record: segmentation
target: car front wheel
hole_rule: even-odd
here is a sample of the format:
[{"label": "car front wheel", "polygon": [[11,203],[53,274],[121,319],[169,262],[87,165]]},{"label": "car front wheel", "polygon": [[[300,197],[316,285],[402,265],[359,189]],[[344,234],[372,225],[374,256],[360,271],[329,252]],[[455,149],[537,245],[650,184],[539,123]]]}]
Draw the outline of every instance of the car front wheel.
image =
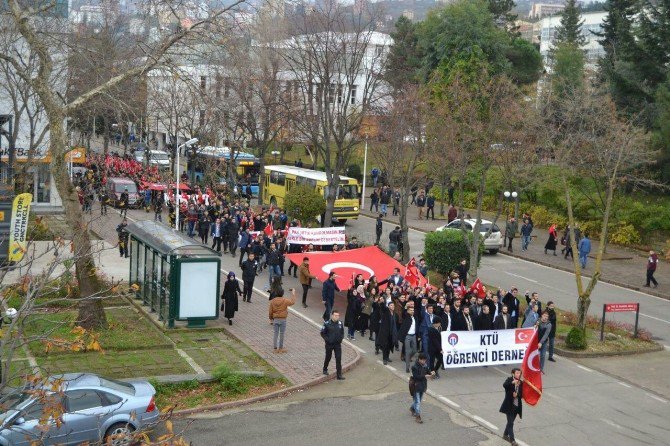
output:
[{"label": "car front wheel", "polygon": [[132,444],[133,436],[132,434],[135,429],[132,425],[124,423],[117,423],[113,425],[106,431],[104,439],[104,445],[109,446],[128,446]]}]

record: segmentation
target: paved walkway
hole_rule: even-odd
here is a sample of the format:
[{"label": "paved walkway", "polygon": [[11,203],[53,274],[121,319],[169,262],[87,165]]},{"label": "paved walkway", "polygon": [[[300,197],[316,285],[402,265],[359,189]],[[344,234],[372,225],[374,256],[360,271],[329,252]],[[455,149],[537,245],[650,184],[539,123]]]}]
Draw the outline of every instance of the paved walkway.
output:
[{"label": "paved walkway", "polygon": [[[613,284],[665,298],[670,300],[670,283],[667,279],[670,275],[670,264],[665,261],[659,261],[655,276],[659,283],[658,288],[649,288],[643,287],[646,279],[646,271],[647,253],[641,251],[610,244],[607,248],[607,255],[612,259],[603,259],[601,280]],[[574,273],[574,264],[570,258],[566,259],[560,254],[560,242],[557,249],[557,256],[553,256],[552,253],[544,254],[544,246],[548,238],[548,229],[536,227],[533,233],[533,239],[527,251],[522,251],[520,239],[516,239],[513,244],[514,252],[509,254],[503,247],[502,254],[510,255],[536,263]],[[407,219],[409,227],[424,232],[430,232],[445,224],[446,220],[441,219],[429,220],[417,218],[417,210],[415,206],[410,206]],[[593,272],[595,258],[599,245],[599,241],[592,239],[592,249],[589,261],[584,273],[588,276]],[[389,208],[389,213],[385,221],[398,224],[398,216],[392,216]],[[376,218],[377,214],[365,210],[362,214]],[[504,217],[498,220],[498,224],[504,232]],[[492,219],[493,215],[484,212],[482,217]],[[384,246],[388,245],[388,240],[381,240]],[[470,210],[471,214],[474,215],[474,211]],[[435,210],[439,212],[438,205]]]},{"label": "paved walkway", "polygon": [[[251,303],[239,301],[239,310],[236,314],[231,327],[222,316],[219,320],[206,322],[209,328],[221,328],[245,344],[295,385],[306,384],[323,376],[321,372],[324,358],[324,350],[323,341],[319,334],[320,327],[293,312],[289,314],[284,344],[289,352],[281,354],[274,353],[272,344],[273,336],[273,327],[269,324],[268,313],[268,296],[260,290],[267,282],[267,274],[257,277],[255,290]],[[94,208],[91,225],[93,231],[110,243],[116,243],[117,237],[115,229],[122,219],[117,211],[110,208],[106,217],[100,218],[98,209]],[[343,366],[353,363],[358,357],[357,351],[343,343],[342,354]],[[153,214],[131,209],[128,213],[128,221],[153,219]],[[222,256],[222,270],[221,285],[226,279],[224,269],[228,259],[233,260],[227,253]],[[125,271],[129,270],[128,259],[116,258],[125,264]],[[285,286],[288,297],[289,286]],[[297,300],[301,298],[297,289]],[[233,265],[237,267],[237,258]],[[334,373],[334,363],[332,368]]]}]

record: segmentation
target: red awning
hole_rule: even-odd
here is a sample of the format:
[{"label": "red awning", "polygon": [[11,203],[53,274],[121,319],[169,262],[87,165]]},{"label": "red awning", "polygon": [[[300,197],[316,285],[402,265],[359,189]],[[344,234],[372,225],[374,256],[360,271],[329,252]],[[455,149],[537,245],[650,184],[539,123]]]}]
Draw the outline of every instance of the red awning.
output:
[{"label": "red awning", "polygon": [[[180,183],[179,186],[179,190],[184,191],[190,191],[191,189],[191,188],[188,184],[184,183]],[[176,183],[173,183],[169,185],[171,189],[175,189],[176,187]]]},{"label": "red awning", "polygon": [[163,184],[146,182],[141,182],[141,185],[142,189],[146,190],[146,189],[158,191],[163,191],[167,189],[167,186]]},{"label": "red awning", "polygon": [[[304,257],[308,257],[310,262],[310,271],[321,282],[325,281],[331,271],[335,271],[337,275],[336,280],[338,287],[342,290],[349,289],[351,282],[352,274],[362,274],[367,281],[374,274],[379,282],[393,274],[395,267],[400,268],[400,272],[404,277],[406,269],[403,265],[375,246],[361,248],[336,252],[316,252],[289,254],[286,256],[290,261],[299,265]],[[425,286],[425,280],[421,280],[420,286]]]}]

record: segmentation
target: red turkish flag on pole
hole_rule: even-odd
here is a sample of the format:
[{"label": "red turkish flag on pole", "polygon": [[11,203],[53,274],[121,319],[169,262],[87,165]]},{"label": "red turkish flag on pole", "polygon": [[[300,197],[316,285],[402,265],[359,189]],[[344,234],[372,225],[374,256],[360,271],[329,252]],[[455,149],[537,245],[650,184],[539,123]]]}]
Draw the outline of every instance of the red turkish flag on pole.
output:
[{"label": "red turkish flag on pole", "polygon": [[418,286],[419,282],[418,271],[416,264],[415,258],[412,258],[408,263],[406,267],[405,275],[404,276],[404,280],[414,287]]},{"label": "red turkish flag on pole", "polygon": [[272,234],[273,232],[273,228],[271,220],[266,227],[264,228],[264,232],[269,238]]},{"label": "red turkish flag on pole", "polygon": [[538,403],[542,395],[542,372],[540,368],[540,352],[538,348],[538,332],[536,329],[525,352],[521,369],[524,380],[522,383],[522,397],[527,404],[534,406]]},{"label": "red turkish flag on pole", "polygon": [[486,296],[486,292],[484,288],[483,283],[479,280],[481,279],[476,279],[469,288],[470,292],[473,292],[477,296],[482,298]]}]

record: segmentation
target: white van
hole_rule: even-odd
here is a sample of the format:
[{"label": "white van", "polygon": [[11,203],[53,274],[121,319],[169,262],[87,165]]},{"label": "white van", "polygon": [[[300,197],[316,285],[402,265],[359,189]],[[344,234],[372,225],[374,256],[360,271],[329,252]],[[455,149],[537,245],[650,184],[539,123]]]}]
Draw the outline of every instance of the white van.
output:
[{"label": "white van", "polygon": [[143,164],[147,162],[151,166],[155,166],[162,170],[170,169],[170,158],[168,153],[163,151],[157,150],[149,150],[147,158],[147,153],[143,150],[135,150],[135,160]]}]

